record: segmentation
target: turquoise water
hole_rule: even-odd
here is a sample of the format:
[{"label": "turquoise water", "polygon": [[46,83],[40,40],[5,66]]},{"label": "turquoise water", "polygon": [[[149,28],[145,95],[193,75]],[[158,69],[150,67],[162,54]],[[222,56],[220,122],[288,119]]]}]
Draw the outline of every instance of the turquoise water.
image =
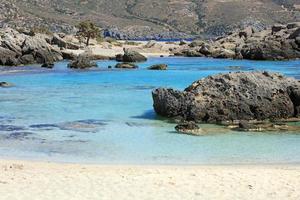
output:
[{"label": "turquoise water", "polygon": [[[73,71],[66,68],[67,62],[60,62],[55,65],[55,69],[49,70],[31,67],[27,72],[0,75],[0,81],[12,82],[17,86],[10,88],[1,88],[0,93],[0,158],[15,158],[67,162],[75,162],[113,164],[231,164],[262,163],[300,163],[300,133],[273,133],[263,134],[234,132],[222,127],[211,125],[202,125],[203,129],[208,132],[208,136],[196,137],[178,134],[174,132],[174,125],[156,116],[153,110],[151,92],[155,87],[168,87],[183,89],[194,81],[212,74],[240,70],[267,70],[276,71],[300,79],[300,61],[278,62],[266,62],[221,60],[201,58],[150,58],[148,62],[140,64],[139,70],[115,70],[106,68],[110,65],[114,66],[115,61],[98,61],[99,69],[90,71]],[[147,71],[146,67],[157,63],[165,63],[169,65],[169,71]]]}]

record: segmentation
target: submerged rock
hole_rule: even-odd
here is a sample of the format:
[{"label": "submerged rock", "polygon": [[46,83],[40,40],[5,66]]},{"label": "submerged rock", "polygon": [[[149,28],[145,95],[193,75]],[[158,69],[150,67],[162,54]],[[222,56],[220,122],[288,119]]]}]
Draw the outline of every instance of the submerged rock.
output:
[{"label": "submerged rock", "polygon": [[148,68],[150,70],[167,70],[168,66],[165,64],[155,64],[157,65],[153,65]]},{"label": "submerged rock", "polygon": [[130,63],[119,63],[115,65],[115,68],[130,69],[136,69],[139,67],[137,65]]},{"label": "submerged rock", "polygon": [[214,123],[226,121],[241,120],[256,120],[292,118],[298,115],[299,106],[298,99],[298,90],[294,89],[300,87],[300,82],[292,78],[288,78],[278,73],[260,72],[237,72],[235,73],[221,74],[209,77],[195,82],[183,91],[161,88],[154,90],[152,94],[154,102],[154,108],[157,114],[167,117],[180,117],[186,120],[209,122]]},{"label": "submerged rock", "polygon": [[236,131],[251,132],[275,132],[279,131],[296,132],[294,131],[299,132],[300,130],[300,126],[293,125],[289,125],[284,123],[274,123],[270,122],[258,123],[249,123],[245,121],[241,121],[238,126],[230,126],[231,129]]},{"label": "submerged rock", "polygon": [[188,122],[183,122],[179,124],[175,127],[175,130],[180,133],[185,134],[197,136],[203,135],[203,130],[194,122],[190,121]]}]

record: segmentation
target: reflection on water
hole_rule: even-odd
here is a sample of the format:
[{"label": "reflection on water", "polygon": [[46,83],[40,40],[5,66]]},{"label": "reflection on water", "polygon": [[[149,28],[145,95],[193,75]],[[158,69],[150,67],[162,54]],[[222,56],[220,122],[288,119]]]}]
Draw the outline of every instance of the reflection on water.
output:
[{"label": "reflection on water", "polygon": [[[212,74],[234,71],[253,70],[267,70],[280,72],[296,78],[300,77],[299,61],[277,62],[264,62],[229,60],[222,60],[199,58],[151,58],[148,62],[139,64],[140,70],[125,70],[107,69],[108,65],[115,66],[114,61],[99,61],[100,68],[92,71],[75,72],[66,68],[67,62],[57,63],[54,70],[47,70],[31,67],[28,72],[10,73],[1,72],[0,80],[14,83],[15,87],[1,89],[0,98],[0,157],[47,160],[69,162],[116,163],[163,164],[203,164],[226,163],[298,163],[300,159],[300,133],[276,133],[271,134],[241,133],[232,131],[224,127],[211,125],[202,125],[203,130],[207,132],[207,136],[195,137],[177,134],[174,130],[175,125],[156,115],[152,108],[151,90],[157,87],[170,87],[182,90],[194,81]],[[169,64],[169,71],[151,71],[145,70],[149,65],[164,63]]]}]

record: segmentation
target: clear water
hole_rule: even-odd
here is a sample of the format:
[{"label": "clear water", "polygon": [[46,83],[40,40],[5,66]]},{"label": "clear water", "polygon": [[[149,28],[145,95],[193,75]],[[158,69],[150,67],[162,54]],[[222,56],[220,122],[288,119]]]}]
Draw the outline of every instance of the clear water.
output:
[{"label": "clear water", "polygon": [[[67,162],[75,162],[113,164],[220,164],[273,163],[300,163],[300,133],[271,133],[265,134],[233,132],[223,127],[211,125],[201,125],[209,135],[200,137],[181,135],[174,132],[174,125],[156,116],[153,110],[151,92],[155,87],[168,87],[183,89],[194,81],[212,74],[240,70],[267,70],[280,72],[300,79],[300,61],[278,62],[265,62],[222,60],[199,58],[150,58],[148,62],[140,64],[139,70],[110,70],[106,67],[115,65],[115,61],[98,61],[99,70],[79,72],[66,69],[67,62],[57,63],[54,70],[47,70],[31,67],[27,72],[0,75],[0,81],[12,82],[17,86],[10,88],[1,88],[0,93],[0,158],[15,158]],[[146,67],[157,63],[165,63],[169,65],[169,71],[147,71]]]}]

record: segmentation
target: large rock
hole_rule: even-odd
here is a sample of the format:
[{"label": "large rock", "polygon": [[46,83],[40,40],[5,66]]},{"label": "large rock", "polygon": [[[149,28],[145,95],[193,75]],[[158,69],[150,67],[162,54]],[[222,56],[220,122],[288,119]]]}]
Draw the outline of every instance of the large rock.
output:
[{"label": "large rock", "polygon": [[71,42],[69,42],[60,37],[58,34],[54,34],[52,39],[51,43],[59,46],[60,47],[68,49],[77,50],[81,47],[80,46]]},{"label": "large rock", "polygon": [[51,62],[55,62],[63,59],[62,55],[60,51],[54,48],[50,45],[43,39],[39,37],[34,36],[32,37],[28,37],[24,42],[22,46],[22,49],[23,55],[30,54],[32,54],[35,59],[36,63],[42,63]]},{"label": "large rock", "polygon": [[157,89],[153,91],[154,108],[158,115],[169,117],[178,117],[187,120],[210,122],[214,123],[235,120],[254,120],[277,119],[290,118],[295,117],[298,113],[299,105],[298,100],[300,83],[296,80],[292,78],[287,78],[277,73],[259,72],[238,72],[211,76],[195,82],[183,91],[161,88]]},{"label": "large rock", "polygon": [[19,64],[19,62],[17,58],[17,54],[14,52],[8,49],[1,47],[0,48],[0,65],[15,66]]},{"label": "large rock", "polygon": [[119,54],[118,61],[125,62],[142,62],[147,61],[147,58],[141,54],[135,51],[131,51],[124,49],[124,54],[122,58],[121,58]]},{"label": "large rock", "polygon": [[68,64],[68,67],[74,69],[87,69],[95,67],[97,67],[97,64],[91,61],[88,55],[80,55],[78,56]]}]

